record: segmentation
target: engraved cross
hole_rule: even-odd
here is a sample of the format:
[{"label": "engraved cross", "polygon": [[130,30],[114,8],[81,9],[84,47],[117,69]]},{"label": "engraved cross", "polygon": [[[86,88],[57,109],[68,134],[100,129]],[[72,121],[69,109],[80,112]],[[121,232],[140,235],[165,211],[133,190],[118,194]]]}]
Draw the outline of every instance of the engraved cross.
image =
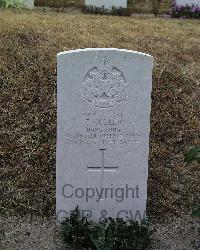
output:
[{"label": "engraved cross", "polygon": [[88,171],[100,171],[101,173],[100,189],[101,191],[103,187],[104,176],[104,172],[107,171],[116,171],[118,168],[118,166],[108,167],[110,166],[105,166],[105,153],[106,149],[102,148],[103,149],[99,149],[101,154],[100,156],[101,162],[101,166],[96,166],[98,167],[92,166],[94,167],[90,166],[87,166]]}]

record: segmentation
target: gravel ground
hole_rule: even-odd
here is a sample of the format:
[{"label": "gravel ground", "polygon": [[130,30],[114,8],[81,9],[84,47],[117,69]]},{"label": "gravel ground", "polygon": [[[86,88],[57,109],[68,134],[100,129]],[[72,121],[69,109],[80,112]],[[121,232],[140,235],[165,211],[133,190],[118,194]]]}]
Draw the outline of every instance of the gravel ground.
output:
[{"label": "gravel ground", "polygon": [[161,223],[157,222],[153,222],[151,226],[153,230],[155,230],[153,235],[152,238],[152,245],[149,249],[160,250],[168,250],[190,250],[194,249],[199,250],[200,248],[200,219],[198,218],[185,217],[181,218],[169,218],[165,220],[166,221]]},{"label": "gravel ground", "polygon": [[[59,227],[55,225],[55,219],[53,218],[47,219],[39,217],[31,218],[26,217],[22,218],[18,217],[0,217],[1,231],[1,236],[0,250],[15,250],[19,249],[28,250],[34,249],[35,250],[43,249],[54,250],[52,249],[60,250],[65,249],[60,238]],[[182,218],[169,218],[164,222],[160,223],[155,221],[151,224],[151,227],[154,231],[152,238],[152,245],[148,249],[161,250],[169,249],[172,250],[185,250],[200,249],[200,219],[187,217]]]},{"label": "gravel ground", "polygon": [[48,219],[39,217],[29,218],[31,217],[26,217],[22,218],[18,217],[8,217],[10,218],[0,217],[1,230],[1,234],[0,239],[1,239],[0,248],[2,250],[19,250],[17,249],[29,250],[46,249],[50,250],[57,249],[63,249],[61,240],[59,238],[59,228],[55,224],[55,219],[53,218]]}]

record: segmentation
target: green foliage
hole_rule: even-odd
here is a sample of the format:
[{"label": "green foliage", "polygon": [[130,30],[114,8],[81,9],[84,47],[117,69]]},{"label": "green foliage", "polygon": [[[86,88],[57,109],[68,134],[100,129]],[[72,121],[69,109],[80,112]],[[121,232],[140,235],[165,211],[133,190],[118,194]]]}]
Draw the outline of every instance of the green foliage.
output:
[{"label": "green foliage", "polygon": [[90,5],[92,6],[85,6],[82,8],[84,12],[92,14],[108,15],[119,16],[130,16],[131,14],[130,10],[126,8],[122,8],[120,7],[118,8],[114,7],[113,6],[111,10],[106,9],[103,7],[98,7],[94,6]]},{"label": "green foliage", "polygon": [[83,249],[88,250],[142,250],[146,249],[149,244],[151,234],[148,227],[147,223],[142,223],[141,225],[137,222],[131,220],[125,221],[122,219],[114,219],[110,218],[98,223],[91,221],[89,221],[85,218],[80,218],[80,214],[78,207],[71,213],[70,218],[66,218],[62,223],[61,228],[63,240],[68,248],[71,250],[73,249],[79,250]]},{"label": "green foliage", "polygon": [[200,219],[200,206],[198,207],[192,211],[192,216],[195,217],[199,217]]},{"label": "green foliage", "polygon": [[190,162],[197,161],[199,164],[200,162],[200,147],[195,147],[191,149],[186,153],[184,161],[188,163],[192,163]]},{"label": "green foliage", "polygon": [[[198,161],[196,162],[200,163],[200,147],[196,147],[192,148],[187,152],[185,156],[184,161],[188,163],[192,163],[194,161]],[[200,206],[199,206],[192,211],[192,216],[195,217],[199,217],[200,219]]]},{"label": "green foliage", "polygon": [[0,0],[0,7],[7,8],[23,8],[24,6],[23,0]]}]

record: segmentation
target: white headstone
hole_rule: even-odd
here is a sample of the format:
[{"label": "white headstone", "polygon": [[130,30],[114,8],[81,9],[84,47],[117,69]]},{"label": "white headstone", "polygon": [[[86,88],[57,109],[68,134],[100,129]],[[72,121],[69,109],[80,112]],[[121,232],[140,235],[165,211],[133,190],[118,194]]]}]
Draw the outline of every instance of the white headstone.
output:
[{"label": "white headstone", "polygon": [[193,6],[191,5],[196,5],[200,6],[200,0],[176,0],[176,4],[179,5],[183,5],[183,6],[187,4],[188,5]]},{"label": "white headstone", "polygon": [[34,8],[34,0],[24,0],[24,3],[26,7],[31,9]]},{"label": "white headstone", "polygon": [[127,8],[127,0],[85,0],[85,5],[89,6],[93,6],[101,8],[102,7],[104,7],[106,9],[111,9],[113,7],[119,8],[119,7],[123,8]]},{"label": "white headstone", "polygon": [[102,219],[106,217],[123,218],[128,217],[135,220],[142,220],[145,216],[147,193],[148,163],[151,99],[153,58],[146,54],[120,49],[84,49],[59,53],[57,58],[58,72],[57,97],[57,154],[56,171],[57,177],[56,182],[57,216],[59,222],[78,206],[83,216],[88,216],[96,220]]}]

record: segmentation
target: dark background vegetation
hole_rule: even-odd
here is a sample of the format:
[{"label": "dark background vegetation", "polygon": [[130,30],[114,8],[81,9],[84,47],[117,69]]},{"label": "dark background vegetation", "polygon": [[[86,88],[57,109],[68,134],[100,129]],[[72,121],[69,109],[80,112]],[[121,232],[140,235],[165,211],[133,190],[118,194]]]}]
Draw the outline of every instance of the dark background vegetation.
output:
[{"label": "dark background vegetation", "polygon": [[140,51],[153,55],[154,61],[151,124],[149,170],[148,193],[148,211],[152,216],[179,215],[191,212],[194,206],[200,202],[199,194],[200,190],[199,182],[200,174],[198,162],[187,166],[184,162],[184,155],[190,146],[198,145],[199,141],[200,115],[200,94],[199,85],[200,49],[199,45],[200,29],[199,21],[185,20],[173,20],[138,17],[121,17],[75,14],[61,14],[48,12],[22,11],[0,11],[0,75],[1,97],[1,168],[0,175],[1,181],[0,206],[2,214],[12,214],[23,215],[27,214],[49,216],[55,212],[55,171],[56,127],[56,54],[61,51],[80,48],[93,47],[112,47],[123,48]]},{"label": "dark background vegetation", "polygon": [[[72,8],[79,8],[79,9],[83,8],[85,0],[35,0],[35,5],[38,6],[58,7],[61,8],[63,7],[67,8],[71,7]],[[138,13],[152,13],[153,9],[153,7],[159,0],[128,0],[128,11]],[[160,8],[159,9],[159,13],[161,13],[161,14],[169,12],[170,6],[171,4],[171,0],[161,0]]]}]

